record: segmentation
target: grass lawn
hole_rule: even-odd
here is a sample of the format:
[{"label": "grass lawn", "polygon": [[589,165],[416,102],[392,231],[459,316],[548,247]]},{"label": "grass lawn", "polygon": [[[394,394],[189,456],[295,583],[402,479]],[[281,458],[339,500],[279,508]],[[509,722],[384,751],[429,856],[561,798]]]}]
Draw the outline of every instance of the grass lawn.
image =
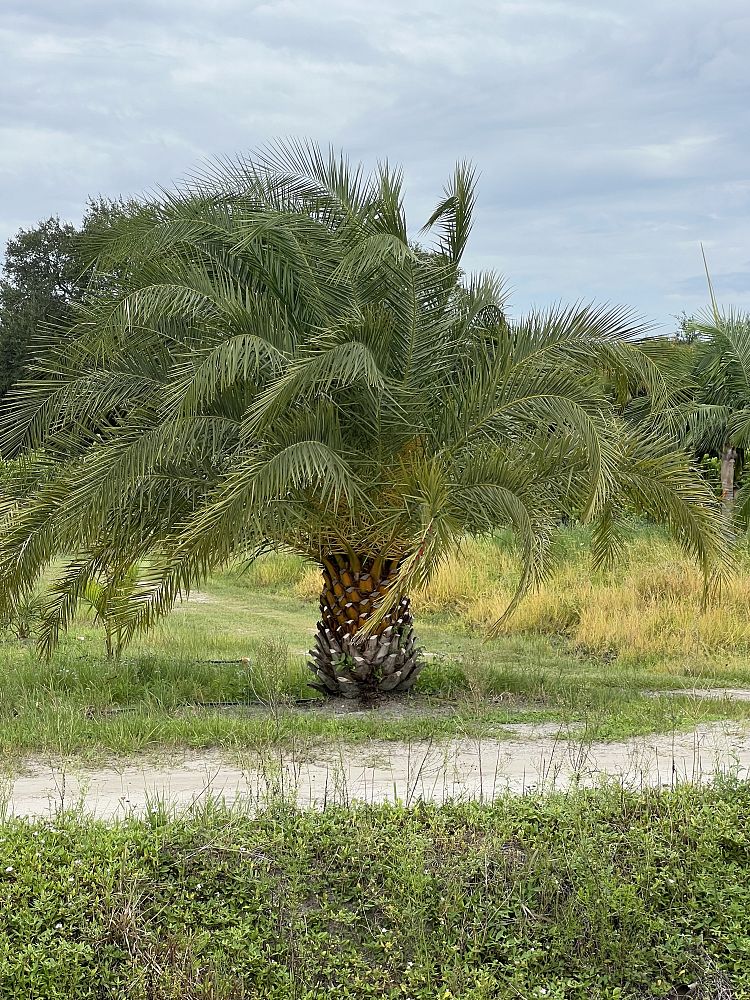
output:
[{"label": "grass lawn", "polygon": [[[137,640],[119,663],[105,659],[101,628],[84,614],[49,663],[40,662],[32,646],[7,637],[0,647],[0,749],[6,758],[35,752],[92,755],[107,752],[127,754],[164,745],[239,747],[303,739],[404,739],[497,733],[502,723],[553,721],[580,727],[587,737],[609,739],[689,727],[709,719],[750,717],[750,702],[644,695],[651,690],[717,686],[750,687],[750,667],[740,631],[748,628],[742,597],[750,583],[746,563],[720,604],[706,610],[700,608],[700,583],[694,569],[657,533],[634,528],[626,561],[612,574],[591,574],[586,562],[586,534],[580,529],[568,529],[559,539],[559,569],[542,591],[529,597],[499,637],[487,641],[487,626],[499,613],[512,585],[515,564],[506,538],[472,543],[446,566],[427,593],[415,595],[420,637],[429,658],[414,695],[397,711],[352,715],[317,700],[298,707],[294,700],[312,698],[304,659],[316,618],[317,575],[293,556],[269,556],[245,573],[230,570],[214,578],[153,632]],[[724,633],[715,629],[715,621],[724,618]]]}]

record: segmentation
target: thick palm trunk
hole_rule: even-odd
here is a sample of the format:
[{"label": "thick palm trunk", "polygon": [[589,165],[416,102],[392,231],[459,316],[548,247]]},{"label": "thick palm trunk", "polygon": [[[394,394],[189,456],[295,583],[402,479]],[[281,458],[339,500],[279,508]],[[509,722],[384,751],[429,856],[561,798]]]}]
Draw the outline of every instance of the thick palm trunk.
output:
[{"label": "thick palm trunk", "polygon": [[316,678],[310,685],[327,694],[351,698],[376,696],[381,693],[403,692],[413,685],[422,666],[417,650],[409,599],[405,596],[379,623],[371,635],[364,639],[357,636],[358,631],[363,627],[390,586],[397,569],[397,563],[368,559],[353,561],[341,554],[328,556],[324,563],[322,591],[320,601],[321,619],[318,624],[315,645],[311,652],[309,666]]}]

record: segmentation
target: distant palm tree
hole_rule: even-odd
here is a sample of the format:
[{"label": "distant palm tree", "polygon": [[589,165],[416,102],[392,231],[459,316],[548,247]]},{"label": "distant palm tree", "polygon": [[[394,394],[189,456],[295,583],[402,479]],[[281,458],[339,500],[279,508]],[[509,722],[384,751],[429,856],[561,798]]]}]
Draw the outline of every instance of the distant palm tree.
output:
[{"label": "distant palm tree", "polygon": [[[750,443],[750,317],[734,311],[720,312],[715,305],[713,313],[691,323],[697,337],[691,349],[694,357],[692,372],[694,387],[692,397],[682,407],[687,444],[700,454],[712,454],[720,460],[722,499],[728,513],[735,508],[736,474]],[[750,491],[745,488],[736,495],[736,511],[747,520],[750,515]]]},{"label": "distant palm tree", "polygon": [[460,265],[473,220],[474,178],[469,166],[459,165],[420,237],[436,234],[427,249],[408,235],[400,172],[381,165],[372,175],[310,145],[288,144],[226,164],[112,222],[94,246],[100,269],[120,274],[121,289],[90,298],[66,344],[39,363],[37,381],[17,390],[3,419],[0,448],[40,453],[38,482],[5,503],[0,524],[0,599],[10,602],[28,590],[52,558],[74,552],[54,586],[41,641],[50,650],[94,577],[147,559],[149,569],[119,620],[120,637],[150,624],[215,567],[280,547],[297,551],[322,567],[321,616],[310,663],[319,690],[349,696],[408,689],[421,669],[408,597],[465,538],[511,525],[518,542],[522,570],[514,603],[546,573],[551,536],[563,517],[592,520],[595,563],[618,553],[620,517],[635,509],[665,523],[709,578],[724,541],[710,493],[682,453],[620,420],[604,385],[617,378],[645,384],[656,403],[665,393],[660,369],[638,343],[643,328],[621,309],[557,308],[513,321],[506,314],[500,281],[491,274],[464,279]]}]

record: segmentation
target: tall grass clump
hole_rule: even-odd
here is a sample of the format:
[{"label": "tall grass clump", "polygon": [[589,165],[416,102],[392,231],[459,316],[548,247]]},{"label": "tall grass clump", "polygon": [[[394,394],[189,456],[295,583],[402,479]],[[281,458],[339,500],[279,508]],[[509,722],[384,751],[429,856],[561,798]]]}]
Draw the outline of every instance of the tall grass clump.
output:
[{"label": "tall grass clump", "polygon": [[[682,657],[698,654],[750,652],[750,557],[744,544],[738,555],[738,571],[725,586],[719,598],[707,607],[703,606],[703,582],[698,568],[670,541],[654,529],[633,529],[622,560],[614,570],[593,571],[584,529],[568,529],[561,537],[554,571],[540,587],[524,599],[514,614],[501,625],[506,635],[541,634],[565,638],[575,649],[599,655],[608,654],[620,657]],[[456,615],[463,624],[485,631],[501,619],[514,591],[519,568],[507,539],[500,537],[479,542],[467,540],[461,551],[445,561],[430,586],[415,597],[420,610]]]},{"label": "tall grass clump", "polygon": [[251,589],[285,590],[294,587],[306,567],[305,563],[301,557],[292,553],[279,552],[270,554],[253,562],[247,566],[239,564],[226,571],[224,575],[230,580],[241,583]]}]

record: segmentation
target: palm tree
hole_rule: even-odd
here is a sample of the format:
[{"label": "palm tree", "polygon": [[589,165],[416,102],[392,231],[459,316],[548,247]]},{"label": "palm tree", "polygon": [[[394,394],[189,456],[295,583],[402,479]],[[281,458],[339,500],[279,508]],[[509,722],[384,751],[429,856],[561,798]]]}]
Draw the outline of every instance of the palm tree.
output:
[{"label": "palm tree", "polygon": [[[686,407],[686,426],[689,445],[700,454],[712,454],[720,460],[722,500],[728,514],[735,508],[736,475],[750,441],[750,317],[733,311],[720,313],[715,306],[712,314],[695,321],[693,325],[698,338],[693,347],[694,357],[693,380],[696,387],[694,398]],[[744,488],[737,496],[737,512],[746,519],[750,514],[750,493]]]},{"label": "palm tree", "polygon": [[124,567],[115,574],[104,574],[101,578],[90,577],[81,599],[94,613],[94,620],[104,626],[106,655],[108,659],[119,659],[123,649],[123,636],[121,631],[120,620],[137,582],[137,566]]},{"label": "palm tree", "polygon": [[281,548],[299,552],[322,567],[321,616],[310,660],[314,686],[328,694],[351,696],[408,690],[421,669],[408,596],[464,538],[511,525],[518,543],[522,573],[513,605],[547,572],[550,540],[562,517],[577,516],[593,522],[595,563],[617,555],[621,517],[635,508],[666,524],[710,578],[724,539],[708,489],[671,442],[640,432],[617,417],[605,379],[644,383],[657,403],[667,392],[659,365],[638,344],[644,328],[623,309],[575,306],[509,319],[500,281],[490,273],[465,279],[460,266],[471,228],[475,194],[473,170],[459,164],[420,237],[428,246],[410,240],[403,205],[401,173],[383,164],[370,176],[333,153],[292,142],[217,167],[114,221],[92,247],[98,269],[119,274],[120,287],[89,298],[64,345],[39,362],[36,380],[16,390],[2,421],[0,444],[5,453],[34,451],[38,473],[0,509],[0,602],[26,594],[50,560],[71,553],[53,588],[40,641],[50,651],[93,577],[141,562],[148,568],[117,624],[123,638],[151,624],[214,567]]}]

